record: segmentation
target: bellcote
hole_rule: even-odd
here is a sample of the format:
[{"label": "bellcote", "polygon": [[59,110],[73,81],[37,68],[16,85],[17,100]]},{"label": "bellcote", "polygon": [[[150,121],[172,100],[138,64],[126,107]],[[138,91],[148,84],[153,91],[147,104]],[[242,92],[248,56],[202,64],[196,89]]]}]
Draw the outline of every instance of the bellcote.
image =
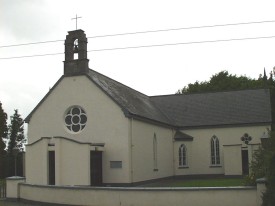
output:
[{"label": "bellcote", "polygon": [[64,71],[64,75],[67,76],[73,76],[86,74],[89,72],[89,68],[88,64],[89,60],[87,58],[87,40],[86,35],[83,30],[75,30],[73,31],[69,31],[65,41],[65,52]]}]

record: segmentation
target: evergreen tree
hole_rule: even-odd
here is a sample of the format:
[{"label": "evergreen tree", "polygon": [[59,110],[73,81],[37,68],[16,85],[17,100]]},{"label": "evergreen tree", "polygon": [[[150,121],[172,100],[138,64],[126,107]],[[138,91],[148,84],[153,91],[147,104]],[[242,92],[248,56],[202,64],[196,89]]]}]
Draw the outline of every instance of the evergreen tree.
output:
[{"label": "evergreen tree", "polygon": [[2,107],[2,103],[0,101],[0,179],[5,177],[5,164],[6,152],[5,150],[6,146],[3,140],[3,139],[7,137],[8,132],[7,123],[7,115],[4,111]]},{"label": "evergreen tree", "polygon": [[8,144],[8,148],[7,150],[9,155],[11,155],[14,148],[17,147],[20,151],[24,151],[23,146],[26,140],[24,134],[24,122],[20,114],[19,114],[17,109],[16,108],[14,115],[10,117],[11,119],[11,123],[8,127],[9,132],[8,133],[8,139],[9,137]]},{"label": "evergreen tree", "polygon": [[4,111],[2,107],[2,103],[0,101],[0,136],[1,140],[0,141],[2,141],[2,138],[6,138],[8,133],[7,122],[7,115]]}]

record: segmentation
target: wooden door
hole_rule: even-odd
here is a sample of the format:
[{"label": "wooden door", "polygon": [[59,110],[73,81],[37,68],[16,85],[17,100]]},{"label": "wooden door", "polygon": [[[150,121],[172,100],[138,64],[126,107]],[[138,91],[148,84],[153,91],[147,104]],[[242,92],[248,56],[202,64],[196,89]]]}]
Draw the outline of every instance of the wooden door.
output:
[{"label": "wooden door", "polygon": [[49,185],[55,185],[55,151],[49,151],[48,154],[48,179]]},{"label": "wooden door", "polygon": [[98,186],[102,185],[102,152],[100,151],[91,151],[90,154],[90,171],[91,185],[94,186]]},{"label": "wooden door", "polygon": [[249,167],[248,154],[248,150],[242,150],[242,171],[243,175],[248,175],[249,173]]}]

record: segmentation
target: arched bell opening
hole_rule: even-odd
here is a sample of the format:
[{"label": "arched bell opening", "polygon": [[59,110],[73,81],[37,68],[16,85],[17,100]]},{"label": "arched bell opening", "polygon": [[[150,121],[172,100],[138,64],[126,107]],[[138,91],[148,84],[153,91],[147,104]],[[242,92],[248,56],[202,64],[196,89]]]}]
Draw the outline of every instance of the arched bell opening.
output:
[{"label": "arched bell opening", "polygon": [[80,59],[79,58],[79,50],[78,43],[78,39],[75,39],[74,42],[73,50],[74,56],[74,60]]}]

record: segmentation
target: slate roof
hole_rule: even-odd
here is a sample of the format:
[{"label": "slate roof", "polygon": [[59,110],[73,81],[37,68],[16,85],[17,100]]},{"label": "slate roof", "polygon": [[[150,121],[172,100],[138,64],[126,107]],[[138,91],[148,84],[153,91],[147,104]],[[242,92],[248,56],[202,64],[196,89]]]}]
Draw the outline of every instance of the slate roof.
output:
[{"label": "slate roof", "polygon": [[250,90],[232,91],[224,92],[206,93],[182,95],[155,96],[150,98],[167,116],[168,118],[172,120],[174,125],[180,127],[216,126],[221,125],[253,124],[266,123],[271,123],[271,116],[270,93],[268,89],[258,89],[256,90]]},{"label": "slate roof", "polygon": [[193,141],[194,137],[191,136],[185,133],[180,131],[176,131],[175,135],[174,136],[174,140],[177,141]]},{"label": "slate roof", "polygon": [[126,116],[134,116],[160,122],[166,124],[171,124],[171,122],[154,103],[148,96],[137,91],[114,80],[97,72],[93,70],[89,70],[88,77],[95,83],[109,96],[121,107],[124,112]]},{"label": "slate roof", "polygon": [[[120,106],[126,117],[132,117],[164,124],[168,126],[181,128],[207,126],[229,125],[244,124],[248,124],[271,123],[271,111],[269,90],[260,89],[258,90],[249,90],[225,92],[207,93],[183,95],[172,95],[154,96],[150,97],[135,90],[114,80],[95,71],[90,69],[86,75],[94,83],[115,102]],[[34,109],[24,121],[28,123],[30,120],[32,115],[36,110],[50,94],[64,77],[63,75],[60,79],[49,92]]]},{"label": "slate roof", "polygon": [[268,89],[249,90],[222,92],[206,93],[183,95],[172,95],[154,96],[150,97],[120,83],[112,79],[90,69],[89,77],[122,108],[126,115],[138,117],[152,120],[180,128],[185,127],[214,126],[223,125],[252,124],[267,123],[271,123],[271,118],[270,93]]}]

